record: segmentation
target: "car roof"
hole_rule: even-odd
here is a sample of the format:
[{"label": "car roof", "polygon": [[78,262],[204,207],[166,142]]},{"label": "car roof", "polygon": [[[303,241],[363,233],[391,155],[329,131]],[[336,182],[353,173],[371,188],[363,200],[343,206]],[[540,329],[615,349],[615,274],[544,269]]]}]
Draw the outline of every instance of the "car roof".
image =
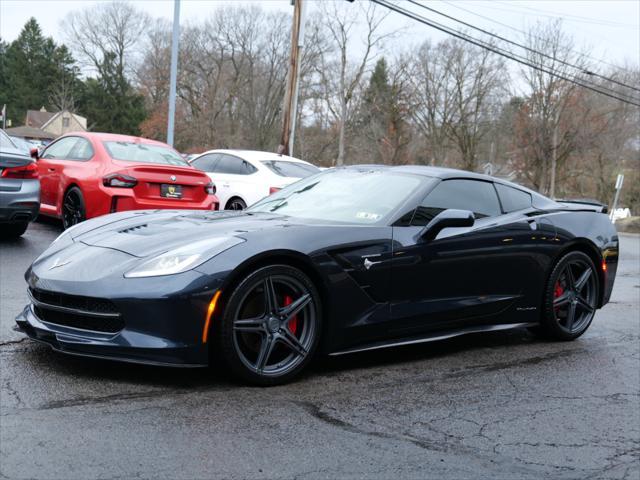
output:
[{"label": "car roof", "polygon": [[146,138],[120,134],[97,132],[70,132],[64,136],[81,136],[83,137],[101,141],[123,142],[127,142],[157,145],[168,147],[168,145],[162,142]]},{"label": "car roof", "polygon": [[270,152],[251,150],[220,149],[219,149],[204,152],[204,154],[215,153],[223,153],[233,155],[252,162],[259,161],[278,161],[276,160],[308,164],[309,163],[297,158]]},{"label": "car roof", "polygon": [[405,173],[441,179],[443,180],[450,179],[469,179],[494,182],[524,191],[536,197],[547,200],[551,200],[539,193],[521,185],[505,180],[487,175],[469,171],[450,168],[420,165],[407,165],[395,166],[387,165],[372,164],[368,165],[356,165],[341,167],[340,168],[363,170],[371,171],[372,170],[390,170]]}]

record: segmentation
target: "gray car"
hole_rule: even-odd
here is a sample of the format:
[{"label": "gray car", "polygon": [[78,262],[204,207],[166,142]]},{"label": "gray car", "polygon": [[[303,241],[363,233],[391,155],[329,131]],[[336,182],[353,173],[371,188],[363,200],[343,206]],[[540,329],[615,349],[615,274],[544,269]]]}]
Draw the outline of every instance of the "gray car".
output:
[{"label": "gray car", "polygon": [[18,149],[5,132],[0,129],[0,237],[7,238],[15,238],[21,236],[26,230],[30,221],[34,220],[38,214],[40,206],[40,185],[37,165],[34,160],[22,151]]}]

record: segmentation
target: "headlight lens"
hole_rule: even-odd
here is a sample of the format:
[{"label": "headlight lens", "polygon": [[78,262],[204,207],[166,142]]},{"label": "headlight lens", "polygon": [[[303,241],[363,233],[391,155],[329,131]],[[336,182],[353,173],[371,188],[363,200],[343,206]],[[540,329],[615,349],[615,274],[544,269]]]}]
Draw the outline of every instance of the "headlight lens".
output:
[{"label": "headlight lens", "polygon": [[233,237],[218,237],[192,243],[192,244],[169,251],[152,258],[146,261],[134,269],[124,274],[125,278],[136,278],[169,275],[181,273],[194,268],[209,260],[213,257],[234,246],[245,241],[244,239]]}]

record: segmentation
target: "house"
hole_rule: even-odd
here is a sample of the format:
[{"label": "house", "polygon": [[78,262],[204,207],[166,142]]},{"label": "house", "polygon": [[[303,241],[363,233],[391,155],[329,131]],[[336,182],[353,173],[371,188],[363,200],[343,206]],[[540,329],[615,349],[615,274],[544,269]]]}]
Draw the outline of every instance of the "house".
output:
[{"label": "house", "polygon": [[39,110],[28,110],[25,122],[25,126],[36,128],[40,129],[50,134],[54,135],[54,138],[67,133],[75,131],[87,131],[87,120],[83,117],[67,110],[63,110],[58,112],[49,112],[43,107]]},{"label": "house", "polygon": [[59,136],[70,132],[87,130],[87,120],[83,117],[67,110],[63,110],[58,112],[49,112],[43,107],[39,110],[28,110],[24,124],[24,126],[6,129],[6,132],[10,135],[46,144]]}]

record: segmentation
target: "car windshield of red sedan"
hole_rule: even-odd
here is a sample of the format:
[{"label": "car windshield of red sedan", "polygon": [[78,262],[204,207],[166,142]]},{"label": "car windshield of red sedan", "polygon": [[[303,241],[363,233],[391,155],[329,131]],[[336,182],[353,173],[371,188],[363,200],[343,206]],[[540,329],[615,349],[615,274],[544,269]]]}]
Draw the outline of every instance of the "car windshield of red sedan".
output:
[{"label": "car windshield of red sedan", "polygon": [[168,148],[158,145],[118,141],[107,141],[103,143],[112,159],[123,161],[162,164],[180,166],[189,166],[189,164],[176,152]]},{"label": "car windshield of red sedan", "polygon": [[267,212],[302,218],[310,218],[334,222],[353,224],[377,224],[383,222],[386,217],[400,206],[421,184],[421,177],[407,174],[376,171],[366,172],[362,171],[335,169],[301,180],[262,200],[248,209],[247,212]]}]

